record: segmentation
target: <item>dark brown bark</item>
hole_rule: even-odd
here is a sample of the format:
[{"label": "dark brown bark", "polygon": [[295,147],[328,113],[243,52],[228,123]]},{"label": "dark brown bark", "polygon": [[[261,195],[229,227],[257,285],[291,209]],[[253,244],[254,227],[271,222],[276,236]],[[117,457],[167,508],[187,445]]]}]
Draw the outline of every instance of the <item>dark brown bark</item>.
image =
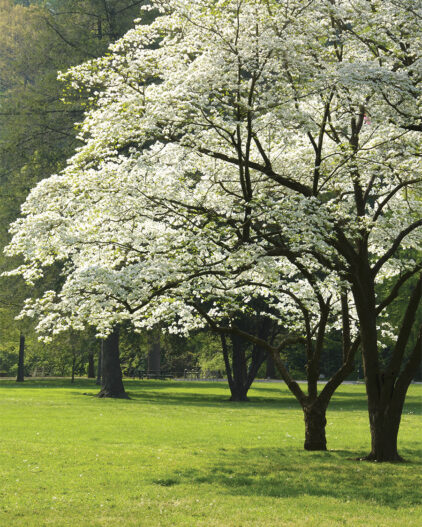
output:
[{"label": "dark brown bark", "polygon": [[239,336],[233,335],[231,339],[232,341],[232,368],[234,384],[230,401],[247,401],[247,373],[245,351],[245,344]]},{"label": "dark brown bark", "polygon": [[370,461],[385,462],[391,462],[404,461],[397,451],[397,440],[402,410],[402,405],[395,405],[393,404],[384,409],[378,407],[374,408],[369,407],[369,416],[371,436],[371,452],[365,459]]},{"label": "dark brown bark", "polygon": [[246,385],[248,391],[256,377],[261,366],[267,358],[267,354],[255,345],[254,344],[253,348],[251,361],[249,367],[247,374],[247,380]]},{"label": "dark brown bark", "polygon": [[362,343],[362,353],[365,379],[368,402],[368,409],[371,437],[371,452],[365,459],[380,462],[388,461],[395,462],[403,460],[397,451],[397,439],[403,406],[407,390],[421,356],[421,334],[404,368],[400,374],[405,350],[420,302],[422,290],[422,275],[419,279],[409,301],[390,362],[385,371],[381,370],[378,356],[376,314],[376,307],[374,289],[374,281],[368,272],[361,272],[355,280],[354,289],[355,302],[360,324],[360,332]]},{"label": "dark brown bark", "polygon": [[276,376],[276,371],[274,361],[270,355],[267,356],[266,365],[266,378],[269,379],[274,379]]},{"label": "dark brown bark", "polygon": [[24,363],[25,341],[25,337],[21,332],[20,337],[19,353],[18,362],[18,369],[16,382],[24,382]]},{"label": "dark brown bark", "polygon": [[232,402],[248,402],[249,400],[247,396],[247,389],[243,386],[237,383],[231,391],[231,395],[229,400]]},{"label": "dark brown bark", "polygon": [[[231,363],[230,365],[229,352],[225,335],[221,333],[221,338],[223,355],[228,382],[231,394],[230,401],[246,402],[248,399],[247,394],[257,374],[260,367],[268,355],[255,342],[252,346],[251,356],[249,360],[249,368],[246,355],[247,347],[251,348],[251,343],[238,335],[232,334],[230,338],[231,342]],[[260,336],[268,336],[270,326],[269,321],[264,320],[258,327],[258,332]],[[248,325],[247,319],[238,319],[238,325]],[[249,321],[250,325],[253,322]]]},{"label": "dark brown bark", "polygon": [[102,340],[101,340],[99,353],[98,354],[97,374],[96,385],[102,386],[102,367],[103,349],[103,345],[104,341]]},{"label": "dark brown bark", "polygon": [[220,334],[221,339],[223,356],[225,365],[226,373],[230,390],[232,394],[233,393],[234,387],[234,383],[232,375],[229,357],[226,337],[224,333]]},{"label": "dark brown bark", "polygon": [[310,451],[326,451],[326,436],[325,432],[326,424],[326,408],[317,401],[312,404],[303,406],[305,425],[305,436],[304,449]]},{"label": "dark brown bark", "polygon": [[72,363],[71,381],[72,385],[74,383],[75,375],[76,357],[76,355],[74,351],[73,350]]},{"label": "dark brown bark", "polygon": [[153,330],[150,348],[148,354],[148,373],[155,375],[160,375],[161,371],[161,355],[160,332],[157,330]]},{"label": "dark brown bark", "polygon": [[411,353],[405,366],[401,372],[397,377],[393,387],[391,384],[391,374],[380,377],[380,399],[374,403],[371,399],[368,404],[371,435],[371,452],[366,458],[367,460],[380,462],[385,461],[393,462],[402,461],[402,457],[399,455],[397,447],[397,440],[401,417],[407,391],[413,377],[422,359],[422,325],[421,325],[416,343]]},{"label": "dark brown bark", "polygon": [[90,378],[95,378],[95,370],[94,359],[94,355],[93,353],[89,353],[88,358],[88,362],[87,377]]},{"label": "dark brown bark", "polygon": [[103,398],[129,398],[125,391],[122,379],[122,373],[120,364],[119,349],[119,332],[116,327],[111,334],[104,340],[103,350],[102,371],[102,386],[101,390],[97,396]]}]

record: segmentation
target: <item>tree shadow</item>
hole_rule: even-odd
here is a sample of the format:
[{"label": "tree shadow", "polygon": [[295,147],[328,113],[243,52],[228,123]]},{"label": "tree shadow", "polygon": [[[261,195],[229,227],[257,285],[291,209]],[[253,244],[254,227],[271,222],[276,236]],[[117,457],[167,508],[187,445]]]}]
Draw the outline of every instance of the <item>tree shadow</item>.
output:
[{"label": "tree shadow", "polygon": [[[191,468],[169,475],[163,483],[158,480],[152,480],[156,484],[173,485],[186,483],[199,485],[203,484],[210,485],[215,489],[232,495],[288,498],[301,496],[330,497],[346,502],[351,500],[395,509],[402,508],[411,508],[421,503],[421,497],[419,477],[416,470],[408,471],[408,464],[371,464],[353,459],[353,453],[349,451],[308,452],[300,451],[292,453],[277,448],[257,449],[221,450],[206,470]],[[422,462],[418,461],[411,464],[422,466]]]},{"label": "tree shadow", "polygon": [[[229,402],[230,392],[227,384],[220,382],[190,382],[162,380],[143,380],[125,379],[124,384],[127,392],[131,398],[131,403],[152,403],[165,406],[186,405],[204,407],[230,406],[239,410],[251,408],[274,409],[286,410],[291,409],[300,409],[300,406],[294,397],[283,384],[275,385],[281,389],[276,389],[273,382],[270,386],[259,383],[254,385],[248,402]],[[95,395],[101,388],[95,384],[95,379],[77,379],[72,384],[69,378],[29,378],[23,383],[18,383],[14,380],[0,380],[0,387],[7,389],[32,390],[37,389],[58,389],[66,391],[73,395]],[[329,405],[328,412],[335,411],[366,411],[367,407],[366,396],[363,389],[359,392],[344,386],[335,393]],[[421,396],[408,394],[406,398],[404,413],[417,414],[422,412]]]},{"label": "tree shadow", "polygon": [[78,387],[88,388],[92,386],[93,381],[89,379],[78,379],[72,384],[70,378],[60,377],[51,378],[47,377],[37,378],[25,377],[25,381],[19,383],[14,379],[0,379],[0,389],[20,389],[24,390],[41,389],[68,389]]},{"label": "tree shadow", "polygon": [[[169,381],[133,381],[141,384],[134,384],[124,383],[133,400],[154,402],[155,404],[170,405],[215,406],[230,404],[233,408],[242,409],[254,408],[287,410],[301,408],[294,396],[286,389],[272,397],[268,395],[270,391],[265,387],[254,387],[253,395],[249,395],[249,402],[235,402],[229,401],[230,393],[227,385],[220,383],[218,387],[215,383],[197,383],[193,386],[191,382],[184,383],[180,382],[165,385]],[[328,412],[333,411],[367,411],[367,400],[364,392],[342,391],[335,393],[328,408]],[[407,394],[404,413],[420,413],[422,409],[420,396]],[[220,393],[208,393],[211,388]],[[168,392],[166,388],[172,388]]]}]

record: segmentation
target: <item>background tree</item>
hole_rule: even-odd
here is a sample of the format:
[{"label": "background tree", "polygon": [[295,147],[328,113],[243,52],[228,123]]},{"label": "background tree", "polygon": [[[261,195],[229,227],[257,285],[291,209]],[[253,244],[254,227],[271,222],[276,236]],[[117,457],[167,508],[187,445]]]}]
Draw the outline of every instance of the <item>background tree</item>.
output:
[{"label": "background tree", "polygon": [[[8,226],[18,215],[20,206],[30,189],[40,180],[63,167],[67,159],[78,144],[74,123],[81,119],[87,101],[81,93],[66,105],[62,103],[63,86],[57,79],[57,71],[104,53],[111,42],[126,32],[140,12],[141,2],[127,0],[95,1],[59,0],[52,2],[14,2],[10,0],[1,0],[0,5],[0,193],[0,247],[4,247],[9,241]],[[10,279],[2,289],[0,297],[0,323],[5,328],[2,332],[2,348],[18,347],[20,331],[14,320],[19,310],[17,306],[29,294],[23,284]],[[34,338],[33,329],[29,326],[24,335],[31,348]],[[1,254],[0,267],[3,271],[19,263],[6,262]]]}]

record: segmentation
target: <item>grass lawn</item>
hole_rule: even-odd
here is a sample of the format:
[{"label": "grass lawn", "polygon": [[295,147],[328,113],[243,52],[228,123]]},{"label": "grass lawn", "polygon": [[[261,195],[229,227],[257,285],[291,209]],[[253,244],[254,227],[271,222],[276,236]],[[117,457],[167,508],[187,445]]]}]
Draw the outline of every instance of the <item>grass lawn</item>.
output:
[{"label": "grass lawn", "polygon": [[345,385],[336,393],[328,411],[327,441],[330,452],[312,453],[302,451],[304,428],[301,410],[283,384],[256,383],[250,393],[251,403],[228,403],[228,388],[222,383],[154,381],[125,381],[131,400],[107,400],[84,396],[99,391],[92,381],[79,380],[72,386],[68,380],[28,380],[22,385],[6,380],[0,380],[0,527],[15,527],[178,526],[194,527],[289,526],[306,527],[329,526],[402,527],[422,525],[421,434],[422,385],[411,385],[403,416],[399,438],[400,452],[408,462],[396,465],[359,462],[354,459],[369,452],[369,429],[363,385]]}]

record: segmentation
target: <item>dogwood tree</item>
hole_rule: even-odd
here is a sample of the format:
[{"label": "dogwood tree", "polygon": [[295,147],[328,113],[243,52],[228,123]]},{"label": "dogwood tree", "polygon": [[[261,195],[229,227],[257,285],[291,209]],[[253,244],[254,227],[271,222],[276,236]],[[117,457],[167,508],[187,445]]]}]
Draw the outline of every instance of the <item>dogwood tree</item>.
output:
[{"label": "dogwood tree", "polygon": [[[59,295],[52,292],[25,306],[26,314],[41,314],[39,330],[56,332],[70,326],[94,325],[104,335],[119,321],[129,319],[137,327],[150,327],[158,320],[167,323],[170,331],[186,332],[208,323],[216,331],[245,338],[271,352],[286,382],[306,410],[305,421],[312,408],[325,421],[326,400],[351,369],[354,352],[360,343],[362,349],[372,441],[371,460],[398,460],[397,435],[406,391],[422,355],[422,330],[413,351],[407,347],[421,297],[422,278],[418,278],[400,327],[392,327],[385,318],[385,310],[398,296],[401,286],[421,271],[422,175],[420,142],[421,118],[421,8],[418,0],[289,2],[265,1],[157,0],[151,4],[162,12],[151,26],[138,26],[110,48],[110,55],[77,67],[63,75],[74,89],[90,90],[92,104],[80,129],[83,145],[60,175],[50,177],[33,190],[23,208],[23,218],[15,222],[9,253],[25,255],[25,264],[16,271],[30,281],[40,276],[44,267],[59,259],[65,261],[66,279]],[[332,309],[343,332],[345,362],[332,383],[317,395],[318,360]],[[282,319],[289,331],[278,347],[237,327],[235,313],[247,312],[253,299],[265,299],[264,317]],[[299,335],[306,335],[309,384],[307,396],[289,375],[278,354],[280,346]],[[382,372],[379,359],[381,332],[388,332],[397,339],[386,370]],[[393,286],[381,296],[377,286],[388,278]],[[353,317],[355,312],[360,335],[353,335]]]}]

